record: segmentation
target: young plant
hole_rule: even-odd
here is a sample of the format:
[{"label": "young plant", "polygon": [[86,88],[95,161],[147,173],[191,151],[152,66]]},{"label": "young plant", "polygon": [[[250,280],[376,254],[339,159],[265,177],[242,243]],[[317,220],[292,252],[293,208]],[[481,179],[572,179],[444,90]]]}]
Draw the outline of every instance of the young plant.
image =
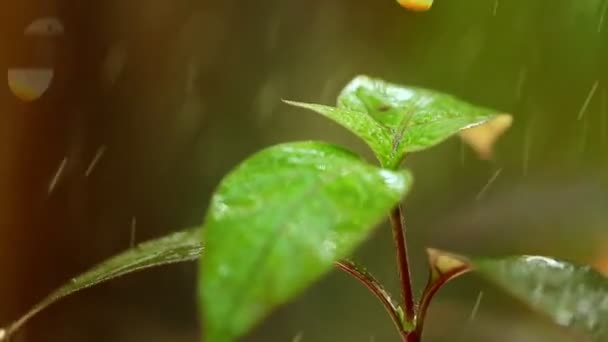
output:
[{"label": "young plant", "polygon": [[[174,234],[142,244],[99,265],[52,293],[22,317],[0,331],[0,341],[13,336],[29,319],[54,302],[77,291],[131,272],[159,265],[200,259],[200,301],[204,318],[203,339],[208,342],[233,341],[244,335],[276,308],[292,299],[334,267],[346,272],[365,285],[386,309],[403,342],[421,341],[427,311],[435,293],[450,280],[470,271],[475,271],[558,324],[584,331],[595,340],[608,340],[608,280],[589,267],[541,256],[520,256],[501,258],[470,258],[428,248],[429,274],[428,283],[420,299],[413,294],[403,210],[400,203],[412,184],[411,174],[400,167],[407,154],[427,149],[458,133],[486,159],[490,156],[492,142],[511,124],[511,116],[468,104],[454,97],[419,88],[404,87],[361,75],[347,85],[338,98],[337,106],[288,102],[293,105],[312,110],[342,125],[367,143],[378,159],[380,166],[372,165],[346,149],[329,143],[311,141],[286,143],[266,148],[244,161],[225,177],[215,192],[202,227]],[[391,222],[401,289],[400,300],[394,301],[374,277],[351,261],[346,260],[387,213]]]}]

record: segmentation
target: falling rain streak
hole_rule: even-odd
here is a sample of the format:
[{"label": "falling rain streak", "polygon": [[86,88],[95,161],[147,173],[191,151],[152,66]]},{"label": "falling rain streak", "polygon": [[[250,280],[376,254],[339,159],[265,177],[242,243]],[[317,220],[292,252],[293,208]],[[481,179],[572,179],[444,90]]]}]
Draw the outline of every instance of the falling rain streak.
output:
[{"label": "falling rain streak", "polygon": [[88,177],[92,172],[95,168],[101,158],[104,154],[106,150],[106,146],[101,146],[97,151],[91,162],[87,168],[85,172],[85,176]]},{"label": "falling rain streak", "polygon": [[529,167],[529,162],[532,144],[533,120],[530,120],[525,130],[525,133],[523,147],[523,174],[525,177],[528,173]]},{"label": "falling rain streak", "polygon": [[601,117],[600,132],[601,142],[604,143],[606,142],[607,133],[608,129],[608,122],[607,99],[608,101],[607,94],[607,89],[603,88],[601,92]]},{"label": "falling rain streak", "polygon": [[466,144],[461,138],[460,143],[460,160],[461,166],[463,166],[465,165],[466,157]]},{"label": "falling rain streak", "polygon": [[129,244],[130,248],[133,248],[135,246],[136,236],[136,231],[137,221],[135,216],[133,216],[131,221],[130,232],[130,240]]},{"label": "falling rain streak", "polygon": [[493,16],[496,16],[497,14],[498,9],[499,5],[499,0],[495,0],[493,8]]},{"label": "falling rain streak", "polygon": [[601,12],[600,17],[598,22],[597,31],[599,33],[601,33],[604,23],[605,16],[608,9],[608,0],[604,0],[602,8],[600,14]]},{"label": "falling rain streak", "polygon": [[68,160],[66,156],[60,164],[48,187],[48,194],[52,193],[56,187],[62,175]]},{"label": "falling rain streak", "polygon": [[581,132],[579,146],[579,152],[581,153],[585,152],[587,144],[588,133],[589,129],[589,120],[588,116],[584,116]]},{"label": "falling rain streak", "polygon": [[577,119],[578,120],[582,120],[583,116],[587,110],[589,105],[590,104],[597,89],[599,84],[599,80],[596,80],[591,87],[591,88],[578,114]]},{"label": "falling rain streak", "polygon": [[527,67],[523,66],[520,70],[518,74],[518,77],[516,85],[515,93],[516,99],[517,101],[522,100],[521,99],[523,95],[523,91],[527,77]]},{"label": "falling rain streak", "polygon": [[480,191],[477,195],[476,198],[477,201],[481,200],[490,187],[496,180],[502,171],[502,168],[501,168],[497,170],[496,170],[492,176],[485,185]]},{"label": "falling rain streak", "polygon": [[471,313],[469,317],[469,321],[473,321],[475,318],[478,312],[482,298],[483,298],[483,291],[480,291],[476,299],[476,301],[473,308]]},{"label": "falling rain streak", "polygon": [[302,332],[298,332],[300,333],[296,334],[292,340],[292,342],[301,342],[303,339],[303,334]]}]

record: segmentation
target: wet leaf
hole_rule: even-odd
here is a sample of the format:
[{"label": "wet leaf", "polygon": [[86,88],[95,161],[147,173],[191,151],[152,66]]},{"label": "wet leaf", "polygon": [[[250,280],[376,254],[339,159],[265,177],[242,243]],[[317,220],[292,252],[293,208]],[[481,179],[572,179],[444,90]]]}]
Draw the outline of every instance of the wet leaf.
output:
[{"label": "wet leaf", "polygon": [[202,260],[200,294],[203,308],[205,342],[231,341],[243,335],[277,306],[287,302],[332,268],[334,262],[348,255],[365,239],[372,229],[402,197],[410,186],[411,178],[406,171],[394,172],[369,165],[352,153],[334,145],[317,142],[300,142],[277,145],[266,149],[250,157],[224,178],[214,196],[205,223],[206,254]]},{"label": "wet leaf", "polygon": [[391,154],[392,136],[390,130],[385,127],[365,112],[356,110],[350,110],[343,108],[339,108],[317,104],[311,104],[292,101],[285,101],[287,104],[311,110],[320,114],[332,120],[351,131],[363,140],[372,150],[381,161],[381,156],[387,156]]},{"label": "wet leaf", "polygon": [[[390,168],[397,168],[407,153],[419,151],[429,148],[456,134],[462,130],[471,128],[488,122],[499,115],[496,111],[472,105],[453,96],[421,88],[405,87],[365,76],[358,76],[346,86],[338,98],[337,107],[297,103],[290,103],[301,107],[305,107],[332,119],[355,133],[370,146],[383,166]],[[490,139],[491,134],[484,130],[483,140],[478,133],[474,139],[480,146],[484,142],[486,150],[496,138]],[[503,117],[511,117],[506,114],[499,114]]]},{"label": "wet leaf", "polygon": [[570,262],[541,256],[517,256],[494,259],[485,258],[471,259],[443,252],[435,251],[436,253],[456,262],[468,264],[470,268],[538,312],[550,317],[556,324],[586,333],[596,340],[601,341],[608,339],[608,279],[589,266],[578,265]]},{"label": "wet leaf", "polygon": [[12,335],[34,316],[52,304],[61,299],[76,292],[130,273],[157,266],[181,262],[197,260],[202,252],[201,233],[200,229],[174,233],[157,239],[142,243],[133,248],[106,260],[88,271],[74,278],[63,286],[50,294],[23,316],[11,324],[4,330],[0,329],[0,341],[7,339]]},{"label": "wet leaf", "polygon": [[481,259],[472,261],[477,271],[494,283],[498,285],[533,308],[551,317],[554,322],[562,326],[570,327],[587,332],[595,339],[603,341],[608,339],[608,279],[588,266],[581,266],[568,262],[540,256],[518,256],[501,259]]}]

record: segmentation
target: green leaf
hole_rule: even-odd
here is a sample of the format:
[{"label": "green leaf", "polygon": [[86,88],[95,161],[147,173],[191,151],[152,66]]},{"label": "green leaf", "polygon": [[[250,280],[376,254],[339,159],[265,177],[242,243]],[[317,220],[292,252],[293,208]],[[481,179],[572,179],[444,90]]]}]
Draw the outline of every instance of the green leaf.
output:
[{"label": "green leaf", "polygon": [[517,256],[501,259],[485,259],[473,260],[472,263],[476,270],[488,279],[536,310],[549,316],[557,324],[586,332],[596,340],[601,341],[608,340],[608,279],[590,267],[577,265],[566,261],[540,256]]},{"label": "green leaf", "polygon": [[453,254],[431,249],[429,253],[432,266],[436,273],[446,274],[450,272],[459,275],[470,270],[477,272],[485,278],[529,306],[534,310],[551,318],[556,324],[578,330],[587,333],[596,340],[601,341],[608,340],[608,279],[590,267],[575,264],[567,261],[541,256],[515,256],[495,259],[485,258],[471,259]]},{"label": "green leaf", "polygon": [[366,163],[357,156],[337,146],[318,142],[298,142],[278,145],[265,149],[246,160],[224,178],[212,199],[205,223],[204,238],[206,242],[206,253],[201,263],[200,293],[205,319],[204,333],[206,342],[231,341],[243,335],[267,315],[273,308],[286,302],[301,292],[330,269],[334,262],[348,255],[365,239],[372,229],[405,194],[411,183],[411,177],[407,171],[397,172],[378,168]]},{"label": "green leaf", "polygon": [[391,131],[365,112],[316,104],[311,104],[292,101],[283,101],[288,104],[299,107],[311,110],[320,114],[334,121],[349,130],[363,140],[368,145],[379,159],[383,156],[387,156],[391,154],[392,136]]},{"label": "green leaf", "polygon": [[[421,88],[402,86],[365,76],[358,76],[347,85],[338,97],[337,107],[333,107],[289,102],[288,103],[313,110],[337,122],[356,134],[370,146],[383,166],[395,169],[403,159],[406,153],[419,151],[429,148],[462,131],[488,122],[499,115],[511,117],[506,114],[500,114],[493,110],[472,105],[453,96]],[[483,141],[494,142],[492,132],[499,136],[505,129],[486,130]],[[510,127],[510,120],[501,120],[501,124],[507,122]]]},{"label": "green leaf", "polygon": [[7,340],[28,321],[38,313],[57,301],[76,292],[110,280],[130,273],[157,266],[181,262],[198,260],[202,252],[201,233],[200,228],[187,231],[174,233],[158,239],[142,243],[135,247],[111,258],[76,277],[49,295],[24,315],[4,329],[0,329],[0,341]]}]

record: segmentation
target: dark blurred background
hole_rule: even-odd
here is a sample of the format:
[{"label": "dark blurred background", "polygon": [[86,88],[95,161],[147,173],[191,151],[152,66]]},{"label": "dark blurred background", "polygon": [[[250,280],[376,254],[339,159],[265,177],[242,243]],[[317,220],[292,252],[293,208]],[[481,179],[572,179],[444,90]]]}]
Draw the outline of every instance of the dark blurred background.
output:
[{"label": "dark blurred background", "polygon": [[[608,271],[608,20],[604,21],[608,0],[437,0],[431,12],[411,13],[389,0],[272,1],[201,0],[57,1],[4,1],[0,7],[0,64],[7,72],[9,82],[0,92],[0,324],[16,318],[51,290],[102,259],[128,248],[134,234],[136,242],[200,224],[211,193],[223,174],[249,154],[269,144],[298,139],[322,139],[346,145],[369,156],[366,147],[346,131],[312,113],[290,108],[279,101],[283,98],[332,104],[342,85],[359,73],[452,93],[470,101],[514,114],[514,125],[498,144],[494,161],[481,161],[455,138],[425,153],[412,155],[407,162],[416,175],[416,186],[406,201],[406,214],[418,292],[425,282],[424,245],[475,255],[546,254],[590,263]],[[195,295],[196,264],[182,264],[131,275],[65,299],[36,317],[15,341],[200,341]],[[289,305],[279,310],[245,340],[252,341],[393,341],[398,339],[382,307],[358,283],[335,271]],[[426,341],[581,341],[537,317],[474,277],[468,276],[449,285],[430,309]],[[396,294],[396,280],[389,228],[381,227],[356,256]],[[53,29],[24,35],[27,26],[42,18],[55,18]],[[52,79],[10,73],[24,68],[51,71]],[[29,82],[43,90],[28,98],[15,89]]]}]

